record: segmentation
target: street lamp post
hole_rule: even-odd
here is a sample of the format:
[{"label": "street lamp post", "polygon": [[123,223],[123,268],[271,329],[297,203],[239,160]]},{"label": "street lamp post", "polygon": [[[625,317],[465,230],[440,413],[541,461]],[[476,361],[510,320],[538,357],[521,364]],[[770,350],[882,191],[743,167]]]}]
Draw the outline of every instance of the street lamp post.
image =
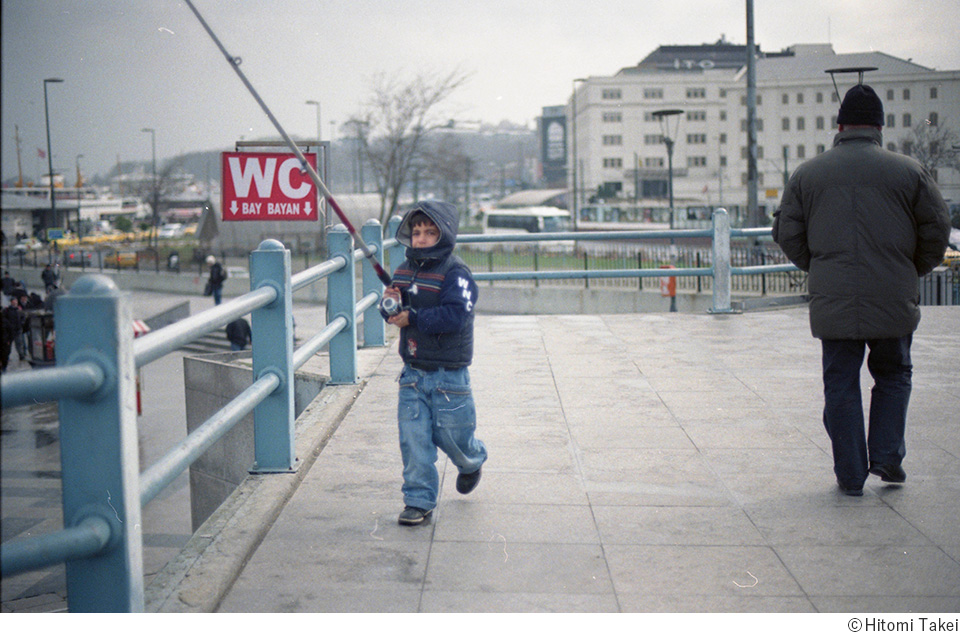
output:
[{"label": "street lamp post", "polygon": [[[317,170],[319,174],[326,176],[327,157],[323,151],[322,140],[322,132],[321,105],[319,101],[315,100],[307,100],[306,105],[315,105],[317,120],[317,151],[318,161]],[[320,221],[319,247],[321,256],[325,256],[326,244],[327,243],[326,234],[327,218],[321,216]],[[318,190],[316,203],[318,211],[325,208],[321,203],[322,195]]]},{"label": "street lamp post", "polygon": [[76,156],[76,163],[77,179],[76,183],[77,193],[77,238],[83,238],[82,229],[81,203],[82,197],[80,193],[80,188],[82,188],[83,184],[82,176],[80,168],[80,159],[84,157],[83,153]]},{"label": "street lamp post", "polygon": [[156,163],[155,138],[155,129],[151,128],[143,128],[140,132],[150,133],[151,137],[152,163],[152,192],[153,203],[154,249],[158,249],[159,245],[158,241],[159,211],[159,194],[157,182]]},{"label": "street lamp post", "polygon": [[[664,142],[667,150],[668,160],[668,186],[670,229],[674,229],[674,199],[673,176],[673,157],[674,139],[670,136],[669,121],[669,116],[677,116],[685,112],[680,109],[666,109],[652,112],[651,115],[659,121]],[[676,125],[674,129],[674,135],[677,131],[679,126],[679,116],[676,121]]]},{"label": "street lamp post", "polygon": [[54,191],[54,179],[52,161],[52,156],[50,132],[47,87],[47,83],[63,83],[65,80],[58,78],[48,78],[43,80],[46,129],[47,151],[49,178],[51,212],[50,227],[55,226],[57,221]]},{"label": "street lamp post", "polygon": [[572,84],[573,88],[572,99],[572,120],[571,124],[572,132],[572,185],[573,229],[577,232],[579,211],[578,191],[577,148],[577,132],[576,128],[577,118],[577,83],[587,81],[587,78],[574,78]]}]

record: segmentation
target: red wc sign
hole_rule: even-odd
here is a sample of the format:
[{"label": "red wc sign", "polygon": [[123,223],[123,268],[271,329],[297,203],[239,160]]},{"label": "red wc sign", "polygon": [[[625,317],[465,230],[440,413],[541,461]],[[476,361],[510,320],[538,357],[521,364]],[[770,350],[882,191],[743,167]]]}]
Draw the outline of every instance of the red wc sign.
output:
[{"label": "red wc sign", "polygon": [[[222,220],[228,221],[270,220],[318,221],[317,190],[308,173],[301,171],[301,163],[294,154],[245,152],[223,152],[222,157]],[[305,157],[310,165],[317,168],[317,153],[304,153]]]}]

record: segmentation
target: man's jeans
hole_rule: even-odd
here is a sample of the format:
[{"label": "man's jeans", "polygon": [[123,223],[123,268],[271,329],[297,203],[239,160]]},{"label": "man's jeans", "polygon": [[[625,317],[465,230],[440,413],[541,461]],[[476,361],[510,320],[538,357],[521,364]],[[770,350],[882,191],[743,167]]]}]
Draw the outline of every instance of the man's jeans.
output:
[{"label": "man's jeans", "polygon": [[425,371],[405,365],[399,379],[398,421],[400,446],[403,463],[403,493],[405,505],[430,510],[436,507],[439,490],[439,477],[436,465],[438,447],[447,454],[460,473],[469,474],[476,472],[487,458],[487,452],[483,443],[475,438],[476,412],[467,368]]},{"label": "man's jeans", "polygon": [[[899,338],[872,340],[822,340],[825,405],[823,417],[825,427],[832,442],[836,476],[843,487],[860,488],[867,478],[869,463],[900,465],[905,455],[904,435],[907,409],[912,385],[912,368],[910,356],[912,334]],[[869,419],[869,433],[865,435],[860,383],[860,373],[866,346],[869,346],[868,368],[875,381],[871,396]]]}]

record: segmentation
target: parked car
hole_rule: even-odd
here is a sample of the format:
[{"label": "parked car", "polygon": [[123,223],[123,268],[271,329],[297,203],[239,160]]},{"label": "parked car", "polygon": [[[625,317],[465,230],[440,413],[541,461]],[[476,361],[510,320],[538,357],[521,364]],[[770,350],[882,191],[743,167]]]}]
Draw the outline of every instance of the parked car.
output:
[{"label": "parked car", "polygon": [[184,236],[184,229],[182,224],[178,223],[169,223],[162,226],[159,231],[158,237],[162,239],[178,238]]},{"label": "parked car", "polygon": [[43,244],[35,238],[29,238],[15,244],[13,248],[14,252],[22,253],[33,250],[38,250],[43,248]]},{"label": "parked car", "polygon": [[104,266],[120,269],[125,268],[132,268],[137,267],[139,260],[137,252],[131,251],[112,251],[107,254],[104,259]]},{"label": "parked car", "polygon": [[74,249],[68,249],[63,252],[63,265],[68,266],[91,266],[95,264],[94,258],[95,254],[92,250]]}]

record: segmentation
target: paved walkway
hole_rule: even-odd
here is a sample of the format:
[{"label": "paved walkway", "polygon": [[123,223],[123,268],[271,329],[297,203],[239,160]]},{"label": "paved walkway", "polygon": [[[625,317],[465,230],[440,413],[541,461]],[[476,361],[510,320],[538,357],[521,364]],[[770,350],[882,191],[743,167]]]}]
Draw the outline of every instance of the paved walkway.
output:
[{"label": "paved walkway", "polygon": [[[220,612],[669,611],[960,612],[960,309],[928,306],[914,343],[914,389],[908,426],[907,484],[887,487],[871,476],[862,498],[846,498],[836,489],[828,441],[822,426],[819,344],[809,336],[806,308],[723,316],[672,314],[585,316],[477,317],[477,352],[472,374],[480,421],[478,431],[491,453],[478,489],[465,498],[454,491],[456,468],[441,456],[442,494],[431,523],[415,528],[397,526],[401,469],[395,421],[399,359],[391,346],[355,403],[221,603]],[[871,384],[864,370],[864,396]]]}]

